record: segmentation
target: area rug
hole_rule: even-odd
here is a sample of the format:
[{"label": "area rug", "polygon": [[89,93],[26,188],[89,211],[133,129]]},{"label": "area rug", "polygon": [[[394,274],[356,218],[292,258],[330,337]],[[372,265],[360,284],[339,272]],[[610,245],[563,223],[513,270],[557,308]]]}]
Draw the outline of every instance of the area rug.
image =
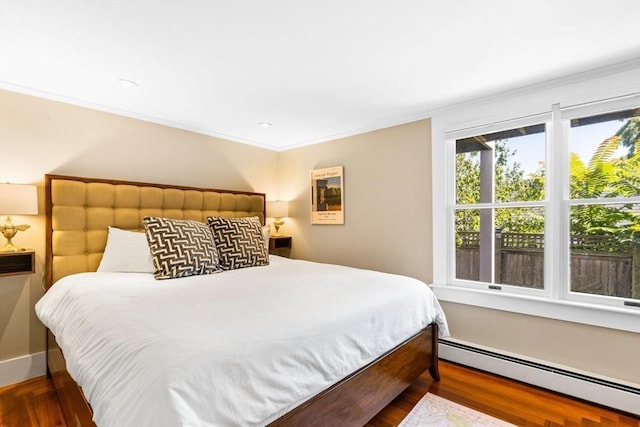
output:
[{"label": "area rug", "polygon": [[416,405],[406,418],[402,421],[398,427],[424,427],[428,426],[475,427],[513,426],[514,425],[458,404],[433,394],[427,393]]}]

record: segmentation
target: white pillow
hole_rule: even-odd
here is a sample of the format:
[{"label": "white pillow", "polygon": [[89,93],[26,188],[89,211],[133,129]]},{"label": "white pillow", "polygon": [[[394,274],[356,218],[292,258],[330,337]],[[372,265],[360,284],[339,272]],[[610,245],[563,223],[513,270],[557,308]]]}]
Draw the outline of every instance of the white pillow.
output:
[{"label": "white pillow", "polygon": [[266,226],[262,226],[262,233],[265,246],[267,253],[269,252],[269,248],[270,230],[270,225],[264,225]]},{"label": "white pillow", "polygon": [[100,272],[129,272],[150,273],[154,272],[153,262],[147,239],[145,233],[124,230],[109,226],[107,241],[103,256],[97,271]]}]

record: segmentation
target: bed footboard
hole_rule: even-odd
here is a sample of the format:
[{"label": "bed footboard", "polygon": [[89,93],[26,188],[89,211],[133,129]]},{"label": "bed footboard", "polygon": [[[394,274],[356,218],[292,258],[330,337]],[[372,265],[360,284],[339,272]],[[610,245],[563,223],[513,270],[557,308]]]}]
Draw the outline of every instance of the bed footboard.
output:
[{"label": "bed footboard", "polygon": [[[431,325],[368,365],[274,421],[270,426],[303,426],[307,427],[333,425],[360,427],[370,420],[424,372],[428,370],[435,381],[439,381],[438,362],[438,328],[436,324]],[[79,386],[75,383],[66,370],[65,361],[52,333],[48,330],[47,343],[47,358],[48,372],[53,381],[67,425],[76,427],[96,427],[92,420],[92,411]]]},{"label": "bed footboard", "polygon": [[307,427],[335,425],[359,427],[365,424],[386,406],[424,372],[428,369],[435,381],[439,380],[437,344],[438,346],[438,328],[436,324],[432,324],[375,361],[294,409],[274,422],[269,426],[303,426]]}]

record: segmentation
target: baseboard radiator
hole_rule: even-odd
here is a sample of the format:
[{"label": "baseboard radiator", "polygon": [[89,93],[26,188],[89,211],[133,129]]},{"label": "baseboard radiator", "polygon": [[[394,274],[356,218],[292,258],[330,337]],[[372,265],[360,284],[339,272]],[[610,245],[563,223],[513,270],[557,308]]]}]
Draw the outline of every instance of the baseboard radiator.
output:
[{"label": "baseboard radiator", "polygon": [[439,351],[440,358],[465,365],[567,395],[616,409],[631,414],[640,415],[640,388],[637,384],[625,383],[604,377],[590,375],[563,367],[555,366],[531,359],[527,359],[495,350],[477,346],[461,341],[448,338],[440,340]]}]

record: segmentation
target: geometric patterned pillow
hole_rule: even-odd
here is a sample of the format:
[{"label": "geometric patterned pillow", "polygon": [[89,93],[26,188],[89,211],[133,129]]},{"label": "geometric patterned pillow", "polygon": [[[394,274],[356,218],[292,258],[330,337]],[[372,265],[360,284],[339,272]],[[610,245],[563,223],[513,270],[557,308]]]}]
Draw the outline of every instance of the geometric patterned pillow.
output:
[{"label": "geometric patterned pillow", "polygon": [[269,260],[268,251],[263,234],[261,222],[257,217],[231,218],[221,217],[208,217],[207,220],[213,234],[219,258],[219,265],[224,270],[230,270],[258,266],[269,265]]},{"label": "geometric patterned pillow", "polygon": [[167,279],[215,273],[220,272],[218,256],[212,234],[208,226],[202,222],[187,220],[179,220],[157,217],[144,217],[143,221],[146,235],[153,260],[154,270],[154,278],[159,279]]}]

